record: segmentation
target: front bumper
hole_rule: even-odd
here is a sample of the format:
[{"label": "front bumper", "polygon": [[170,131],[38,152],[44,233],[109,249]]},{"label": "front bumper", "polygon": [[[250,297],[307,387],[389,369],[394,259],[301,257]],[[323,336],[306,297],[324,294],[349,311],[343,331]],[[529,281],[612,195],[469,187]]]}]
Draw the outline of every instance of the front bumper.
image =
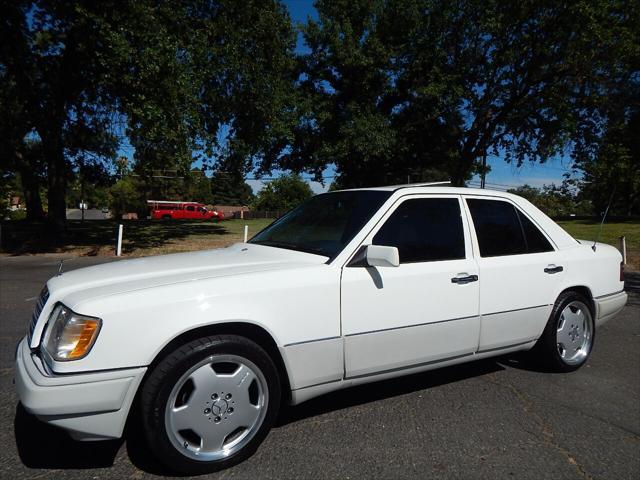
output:
[{"label": "front bumper", "polygon": [[628,296],[626,292],[622,291],[617,293],[595,298],[596,314],[596,326],[599,326],[605,323],[614,317],[623,309],[627,302]]},{"label": "front bumper", "polygon": [[23,339],[18,346],[16,357],[15,382],[18,395],[25,409],[34,414],[41,420],[68,430],[72,437],[81,440],[95,440],[121,437],[129,411],[139,385],[146,371],[146,367],[86,373],[57,375],[49,372],[42,360],[29,349],[26,339]]}]

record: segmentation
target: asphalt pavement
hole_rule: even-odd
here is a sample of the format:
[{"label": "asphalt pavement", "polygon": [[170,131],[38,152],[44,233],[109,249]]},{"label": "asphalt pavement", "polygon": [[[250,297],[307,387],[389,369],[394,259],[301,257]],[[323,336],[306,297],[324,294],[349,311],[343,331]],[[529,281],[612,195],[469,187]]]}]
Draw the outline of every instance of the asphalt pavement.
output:
[{"label": "asphalt pavement", "polygon": [[[516,356],[486,360],[332,393],[284,411],[276,427],[251,459],[229,470],[201,478],[346,479],[373,478],[418,478],[615,479],[640,478],[640,295],[634,293],[623,313],[597,331],[593,354],[585,367],[571,374],[544,373]],[[77,479],[130,478],[157,478],[165,473],[142,446],[138,432],[131,431],[126,441],[76,443],[57,429],[43,425],[19,407],[13,384],[13,360],[15,345],[24,334],[36,298],[45,280],[56,273],[61,255],[46,255],[27,257],[0,257],[0,478]],[[67,259],[65,270],[113,260],[108,258],[88,257]],[[636,275],[634,285],[640,285]]]}]

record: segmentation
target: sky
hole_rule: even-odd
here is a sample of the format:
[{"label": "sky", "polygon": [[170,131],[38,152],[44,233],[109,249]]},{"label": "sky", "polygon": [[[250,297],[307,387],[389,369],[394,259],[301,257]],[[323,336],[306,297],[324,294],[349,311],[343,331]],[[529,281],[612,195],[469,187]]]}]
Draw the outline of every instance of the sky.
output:
[{"label": "sky", "polygon": [[[487,162],[491,169],[486,178],[487,188],[492,188],[502,190],[513,188],[526,184],[536,187],[540,187],[546,184],[560,184],[563,179],[563,174],[569,171],[571,162],[568,156],[560,155],[542,164],[535,164],[529,163],[518,168],[505,162],[503,157],[495,156],[488,157]],[[294,23],[305,23],[308,18],[317,19],[317,13],[313,5],[313,0],[282,0],[288,9]],[[328,168],[323,175],[326,179],[325,184],[309,181],[309,175],[303,175],[315,193],[326,192],[336,171],[332,168]],[[247,182],[255,192],[259,191],[268,179],[280,176],[283,172],[275,171],[272,176],[261,179],[248,178]],[[299,35],[296,49],[297,53],[305,53],[307,50],[301,35]],[[126,143],[121,149],[121,154],[131,158],[133,154],[133,148]],[[472,187],[479,185],[479,177],[475,176],[471,182]]]}]

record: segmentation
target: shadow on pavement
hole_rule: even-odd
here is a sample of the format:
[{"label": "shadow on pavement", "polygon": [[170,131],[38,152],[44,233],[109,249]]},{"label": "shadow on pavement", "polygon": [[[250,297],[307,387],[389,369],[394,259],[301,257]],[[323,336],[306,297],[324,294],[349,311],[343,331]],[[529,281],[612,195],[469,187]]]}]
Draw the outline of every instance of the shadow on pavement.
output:
[{"label": "shadow on pavement", "polygon": [[636,295],[640,294],[640,272],[636,271],[624,271],[625,285],[624,287],[627,292],[631,294],[636,294]]},{"label": "shadow on pavement", "polygon": [[14,422],[14,431],[18,453],[23,464],[29,468],[50,469],[86,469],[112,466],[117,453],[124,441],[120,440],[93,442],[78,442],[70,438],[66,432],[53,426],[45,424],[26,411],[22,405],[17,404]]},{"label": "shadow on pavement", "polygon": [[[46,424],[27,412],[19,403],[16,408],[14,427],[16,442],[20,458],[24,465],[30,468],[49,469],[82,469],[111,467],[124,440],[89,442],[79,442],[72,439],[62,430]],[[295,407],[284,407],[277,422],[276,427],[285,425],[331,411],[339,410],[417,391],[431,388],[503,370],[502,366],[494,360],[482,360],[475,362],[431,371],[350,388],[325,395],[314,399]],[[154,475],[175,475],[159,463],[145,445],[144,435],[137,421],[129,421],[125,432],[127,453],[132,463],[139,469]],[[132,412],[132,418],[138,417],[136,412]]]},{"label": "shadow on pavement", "polygon": [[506,369],[493,359],[488,359],[468,363],[372,383],[349,388],[330,393],[313,399],[294,407],[284,407],[276,424],[280,426],[325,413],[381,400],[392,397],[406,394],[497,372]]},{"label": "shadow on pavement", "polygon": [[[114,246],[116,241],[118,222],[111,220],[96,220],[84,222],[68,220],[64,231],[52,233],[44,223],[21,221],[2,224],[3,241],[1,246],[5,252],[14,255],[54,252],[64,252],[67,248],[90,247],[97,251],[101,247]],[[227,231],[223,225],[209,221],[195,221],[181,220],[165,221],[138,220],[125,223],[126,241],[122,248],[125,253],[134,248],[142,249],[162,246],[171,241],[179,241],[191,236],[228,235]]]}]

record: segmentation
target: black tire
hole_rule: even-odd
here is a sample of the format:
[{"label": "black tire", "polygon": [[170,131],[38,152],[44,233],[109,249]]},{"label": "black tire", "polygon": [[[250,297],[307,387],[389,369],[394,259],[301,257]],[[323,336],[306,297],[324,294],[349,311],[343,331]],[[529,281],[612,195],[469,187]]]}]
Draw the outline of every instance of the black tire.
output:
[{"label": "black tire", "polygon": [[163,215],[162,218],[162,220],[170,220],[173,218],[169,215]]},{"label": "black tire", "polygon": [[[159,461],[171,470],[181,474],[198,475],[218,471],[239,463],[251,456],[265,438],[277,417],[281,398],[281,385],[277,370],[271,358],[259,345],[244,337],[233,335],[220,335],[200,338],[184,345],[168,355],[155,367],[142,386],[140,397],[140,408],[142,424],[148,446]],[[202,461],[195,460],[180,450],[172,443],[165,419],[165,414],[171,393],[184,374],[196,365],[215,355],[231,355],[245,359],[258,368],[266,381],[268,392],[266,412],[261,424],[257,425],[251,438],[241,449],[221,459]],[[203,417],[203,423],[208,419]]]},{"label": "black tire", "polygon": [[[592,302],[579,293],[572,291],[562,292],[556,301],[544,331],[532,351],[536,360],[552,371],[559,372],[569,372],[577,370],[586,363],[592,351],[595,337],[595,322]],[[585,324],[590,333],[588,338],[583,345],[583,354],[570,363],[561,356],[562,347],[558,339],[558,329],[563,321],[563,311],[571,305],[572,309],[581,304],[584,310]]]}]

